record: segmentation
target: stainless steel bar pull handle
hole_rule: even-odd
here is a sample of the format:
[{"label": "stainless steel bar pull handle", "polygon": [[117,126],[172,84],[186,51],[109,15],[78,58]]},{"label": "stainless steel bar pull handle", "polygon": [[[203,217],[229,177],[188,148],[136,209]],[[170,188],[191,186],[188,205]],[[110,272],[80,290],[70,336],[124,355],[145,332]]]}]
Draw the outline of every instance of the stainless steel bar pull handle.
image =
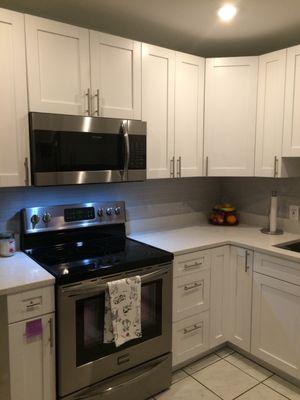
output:
[{"label": "stainless steel bar pull handle", "polygon": [[205,167],[205,175],[208,176],[208,156],[206,156]]},{"label": "stainless steel bar pull handle", "polygon": [[51,317],[48,322],[49,324],[49,338],[50,348],[53,348],[54,346],[54,331],[53,322],[53,318]]},{"label": "stainless steel bar pull handle", "polygon": [[190,327],[184,328],[184,334],[186,334],[191,333],[202,328],[202,323],[198,324],[194,324],[194,325]]},{"label": "stainless steel bar pull handle", "polygon": [[202,286],[202,282],[193,282],[195,283],[188,284],[184,286],[184,290],[187,291],[192,290],[198,288]]},{"label": "stainless steel bar pull handle", "polygon": [[175,157],[173,156],[170,161],[170,177],[173,178],[175,177]]},{"label": "stainless steel bar pull handle", "polygon": [[203,261],[199,261],[201,262],[196,262],[193,264],[186,264],[184,265],[184,269],[186,269],[186,270],[200,266],[204,265],[203,264]]},{"label": "stainless steel bar pull handle", "polygon": [[26,186],[29,186],[29,161],[27,157],[26,157],[24,161],[25,173],[25,177],[24,181]]},{"label": "stainless steel bar pull handle", "polygon": [[248,256],[250,255],[248,251],[246,249],[245,254],[245,272],[247,273],[250,268],[250,266],[248,264]]},{"label": "stainless steel bar pull handle", "polygon": [[100,91],[98,88],[94,97],[96,98],[97,102],[97,106],[95,112],[94,110],[94,114],[97,114],[95,115],[100,116]]},{"label": "stainless steel bar pull handle", "polygon": [[179,158],[177,160],[177,177],[180,178],[181,178],[181,171],[182,159],[180,155]]},{"label": "stainless steel bar pull handle", "polygon": [[85,112],[90,116],[91,114],[91,93],[90,88],[88,88],[86,93],[85,95],[87,98],[87,108]]},{"label": "stainless steel bar pull handle", "polygon": [[277,178],[278,176],[278,159],[276,155],[274,157],[274,178]]}]

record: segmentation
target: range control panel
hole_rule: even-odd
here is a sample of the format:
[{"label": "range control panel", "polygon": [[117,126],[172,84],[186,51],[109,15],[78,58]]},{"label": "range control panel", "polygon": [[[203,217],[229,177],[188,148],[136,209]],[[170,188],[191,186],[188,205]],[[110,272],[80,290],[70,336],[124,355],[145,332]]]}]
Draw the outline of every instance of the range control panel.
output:
[{"label": "range control panel", "polygon": [[25,233],[34,233],[46,231],[69,229],[92,226],[109,224],[124,223],[126,218],[125,205],[124,201],[116,201],[118,202],[95,203],[90,203],[67,205],[27,208],[22,210],[22,215]]}]

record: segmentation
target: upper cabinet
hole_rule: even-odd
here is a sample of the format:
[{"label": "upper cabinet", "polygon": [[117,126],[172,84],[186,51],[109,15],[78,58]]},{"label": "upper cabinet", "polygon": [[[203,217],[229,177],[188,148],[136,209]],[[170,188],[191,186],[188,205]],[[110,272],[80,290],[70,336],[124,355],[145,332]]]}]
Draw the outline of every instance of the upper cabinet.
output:
[{"label": "upper cabinet", "polygon": [[56,113],[137,119],[141,119],[141,43],[119,37],[92,31],[63,23],[26,15],[26,34],[29,98],[29,106],[31,111],[35,111]]},{"label": "upper cabinet", "polygon": [[93,101],[93,115],[99,116],[135,119],[141,119],[141,43],[132,40],[106,34],[94,31],[90,31],[90,38],[91,60],[91,82]]},{"label": "upper cabinet", "polygon": [[58,113],[79,115],[88,114],[90,102],[88,91],[90,87],[89,37],[88,30],[58,22],[32,16],[26,15],[26,35],[27,57],[29,104],[30,111]]},{"label": "upper cabinet", "polygon": [[255,139],[258,61],[258,57],[236,57],[234,58],[227,58],[207,59],[206,64],[206,94],[205,117],[205,170],[207,176],[254,176],[254,159]]},{"label": "upper cabinet", "polygon": [[285,87],[286,65],[286,49],[259,56],[258,104],[257,113],[256,147],[255,160],[255,175],[262,177],[281,177],[281,163],[282,145],[283,129],[284,109]]},{"label": "upper cabinet", "polygon": [[146,44],[142,44],[142,119],[147,121],[147,178],[164,178],[173,177],[174,173],[174,97],[175,71],[175,53],[174,51]]},{"label": "upper cabinet", "polygon": [[287,49],[287,63],[286,86],[285,112],[284,123],[283,153],[283,156],[288,157],[300,157],[300,115],[299,111],[300,103],[300,45]]},{"label": "upper cabinet", "polygon": [[203,124],[204,102],[204,87],[205,59],[191,55],[177,52],[176,57],[175,88],[175,148],[176,170],[176,176],[181,177],[202,176],[203,160]]},{"label": "upper cabinet", "polygon": [[24,25],[24,16],[18,13],[2,9],[0,9],[0,55],[1,53],[0,81],[0,186],[21,186],[29,183],[28,166],[28,120],[27,115],[28,111],[27,100],[26,67],[25,48]]}]

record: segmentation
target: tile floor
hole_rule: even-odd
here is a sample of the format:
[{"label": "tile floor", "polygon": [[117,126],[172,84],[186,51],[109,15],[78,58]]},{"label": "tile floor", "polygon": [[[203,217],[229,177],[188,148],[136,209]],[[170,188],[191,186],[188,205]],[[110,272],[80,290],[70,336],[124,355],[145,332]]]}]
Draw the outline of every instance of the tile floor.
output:
[{"label": "tile floor", "polygon": [[182,369],[177,371],[173,374],[172,385],[170,389],[156,396],[155,399],[160,400],[231,400],[235,399],[244,400],[300,400],[300,388],[288,382],[229,348],[225,347],[220,350]]}]

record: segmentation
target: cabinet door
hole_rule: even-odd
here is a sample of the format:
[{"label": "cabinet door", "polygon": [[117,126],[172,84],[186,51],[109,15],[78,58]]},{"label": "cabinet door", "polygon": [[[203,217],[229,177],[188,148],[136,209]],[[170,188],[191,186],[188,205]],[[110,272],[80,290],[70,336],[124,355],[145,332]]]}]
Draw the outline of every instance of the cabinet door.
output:
[{"label": "cabinet door", "polygon": [[115,118],[141,119],[141,43],[131,40],[94,31],[90,31],[90,37],[91,59],[91,80],[93,95],[93,115]]},{"label": "cabinet door", "polygon": [[300,103],[300,45],[287,49],[287,59],[285,103],[284,129],[283,146],[283,156],[300,157],[300,115],[299,111]]},{"label": "cabinet door", "polygon": [[254,176],[254,160],[256,113],[258,62],[258,57],[237,57],[235,58],[227,58],[207,59],[206,64],[206,94],[205,117],[205,154],[206,174],[210,176]]},{"label": "cabinet door", "polygon": [[230,278],[231,286],[230,291],[231,295],[230,306],[230,324],[231,330],[230,337],[230,341],[246,351],[250,351],[251,323],[252,290],[253,260],[253,252],[242,248],[235,247],[231,247],[230,264]]},{"label": "cabinet door", "polygon": [[198,176],[202,176],[203,162],[203,125],[204,103],[204,82],[205,60],[202,58],[182,53],[176,53],[175,95],[175,156],[177,164],[176,167],[177,176],[187,177]]},{"label": "cabinet door", "polygon": [[26,33],[29,103],[30,111],[57,113],[80,115],[87,114],[88,104],[87,91],[90,86],[89,36],[88,30],[58,22],[32,16],[25,15]]},{"label": "cabinet door", "polygon": [[24,15],[7,10],[0,9],[0,52],[1,56],[0,69],[0,174],[0,187],[11,186],[22,186],[28,183],[28,177],[24,163],[26,159],[28,160],[28,118],[26,71],[25,44],[24,25]]},{"label": "cabinet door", "polygon": [[172,166],[172,160],[174,153],[174,90],[175,68],[175,52],[170,50],[146,44],[142,44],[142,119],[147,122],[147,178],[167,178],[171,176]]},{"label": "cabinet door", "polygon": [[229,246],[225,246],[217,248],[211,250],[211,300],[210,313],[211,317],[210,330],[210,346],[213,347],[217,346],[225,342],[229,339],[229,333],[230,327],[229,323],[230,297],[230,257]]},{"label": "cabinet door", "polygon": [[172,343],[173,361],[173,366],[177,365],[199,356],[209,349],[209,312],[207,311],[175,323],[173,323],[173,339]]},{"label": "cabinet door", "polygon": [[260,56],[259,59],[258,101],[257,116],[256,144],[255,161],[255,175],[263,177],[280,177],[283,129],[284,109],[285,82],[286,66],[286,50],[281,50]]},{"label": "cabinet door", "polygon": [[300,287],[280,280],[256,273],[254,273],[253,290],[253,307],[252,320],[253,318],[251,352],[256,356],[285,372],[299,379],[300,377],[300,338],[299,334],[300,328]]},{"label": "cabinet door", "polygon": [[55,351],[54,334],[55,330],[54,323],[55,319],[53,314],[49,314],[39,318],[42,320],[42,333],[27,339],[26,330],[26,325],[34,320],[29,320],[16,323],[9,325],[9,343],[10,365],[10,374],[11,400],[56,400],[55,373]]}]

